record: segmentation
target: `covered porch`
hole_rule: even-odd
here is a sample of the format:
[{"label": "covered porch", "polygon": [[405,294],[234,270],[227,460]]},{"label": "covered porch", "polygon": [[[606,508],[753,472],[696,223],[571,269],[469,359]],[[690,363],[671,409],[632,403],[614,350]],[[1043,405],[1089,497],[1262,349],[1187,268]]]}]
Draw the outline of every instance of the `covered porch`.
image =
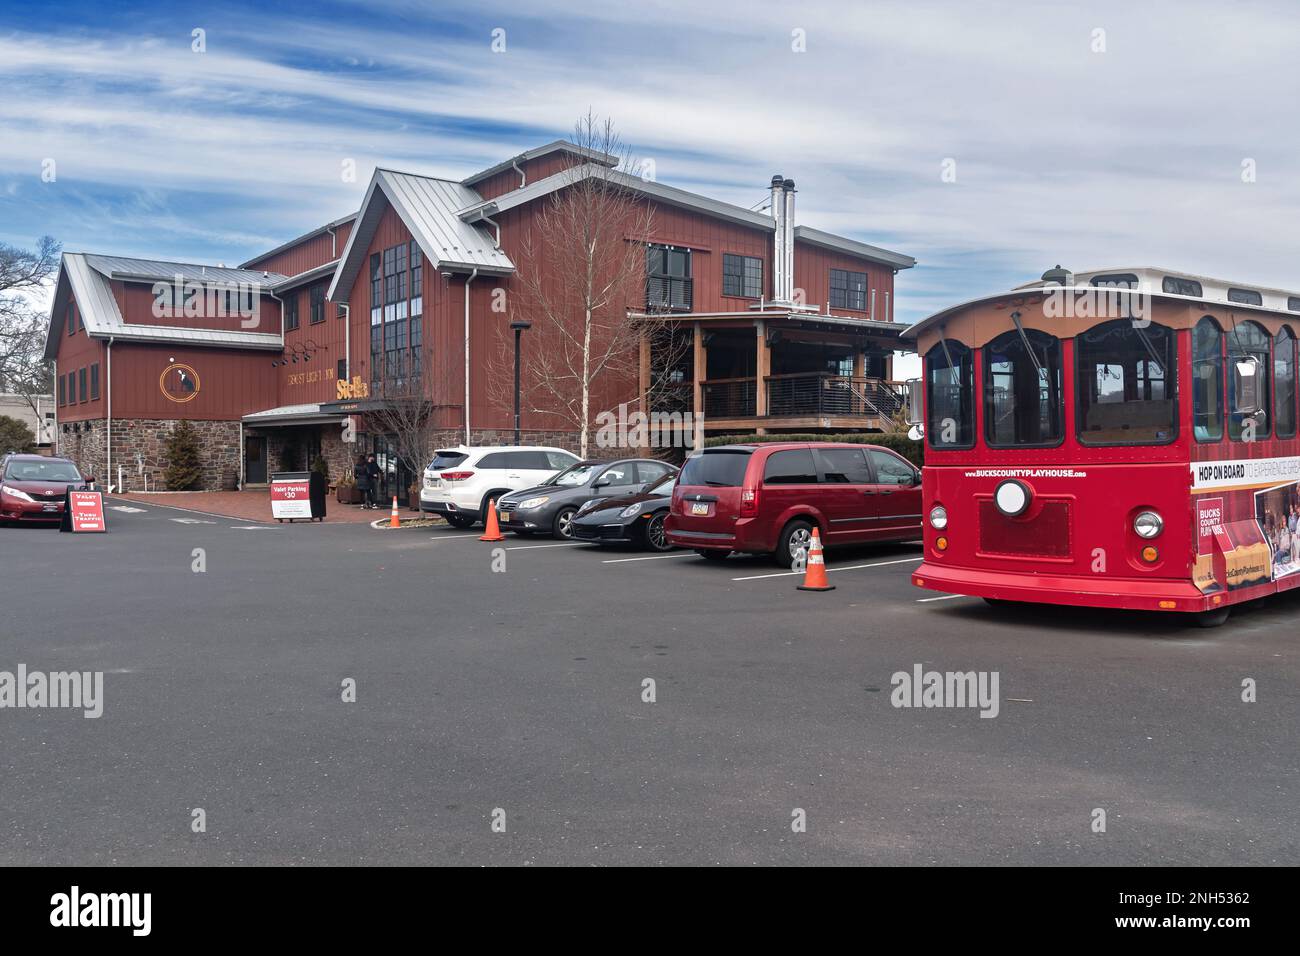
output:
[{"label": "covered porch", "polygon": [[688,411],[703,418],[704,431],[711,433],[838,430],[883,431],[891,429],[905,402],[904,383],[893,381],[893,357],[903,325],[802,311],[770,310],[745,313],[696,314],[661,317],[672,324],[680,344],[656,361],[656,335],[643,335],[640,382],[643,407],[652,412]]}]

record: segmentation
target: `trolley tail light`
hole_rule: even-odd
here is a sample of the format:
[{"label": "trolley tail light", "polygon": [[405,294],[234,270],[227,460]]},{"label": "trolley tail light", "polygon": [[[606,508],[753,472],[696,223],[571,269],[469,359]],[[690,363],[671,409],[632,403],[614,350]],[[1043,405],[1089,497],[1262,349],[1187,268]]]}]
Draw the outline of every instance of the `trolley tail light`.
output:
[{"label": "trolley tail light", "polygon": [[455,471],[453,472],[443,472],[440,477],[445,481],[458,481],[467,480],[473,476],[475,472],[469,471]]}]

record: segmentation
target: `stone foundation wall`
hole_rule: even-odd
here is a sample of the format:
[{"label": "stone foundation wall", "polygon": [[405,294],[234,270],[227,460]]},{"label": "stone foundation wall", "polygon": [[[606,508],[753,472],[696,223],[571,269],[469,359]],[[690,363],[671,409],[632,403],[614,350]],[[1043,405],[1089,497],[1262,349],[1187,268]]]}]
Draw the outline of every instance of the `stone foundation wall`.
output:
[{"label": "stone foundation wall", "polygon": [[[119,465],[122,471],[124,490],[136,491],[147,490],[167,490],[164,475],[167,464],[167,442],[180,420],[114,420],[112,435],[112,475],[106,474],[105,421],[96,420],[81,423],[81,431],[58,434],[60,454],[73,460],[82,472],[95,475],[103,487],[116,482]],[[239,440],[240,426],[236,421],[190,421],[199,441],[202,469],[199,490],[221,490],[229,474],[239,475],[241,451]]]}]

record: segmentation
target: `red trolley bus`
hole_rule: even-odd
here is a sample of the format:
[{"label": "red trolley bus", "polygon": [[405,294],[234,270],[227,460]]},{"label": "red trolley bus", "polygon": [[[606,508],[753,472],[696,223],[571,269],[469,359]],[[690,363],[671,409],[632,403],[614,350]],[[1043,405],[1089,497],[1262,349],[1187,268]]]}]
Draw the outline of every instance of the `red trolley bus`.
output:
[{"label": "red trolley bus", "polygon": [[1300,585],[1300,449],[1296,385],[1300,295],[1163,270],[1119,269],[1073,274],[1056,267],[1037,282],[945,309],[908,329],[923,363],[922,379],[913,386],[913,417],[927,444],[923,476],[924,558],[912,581],[923,588],[1008,601],[1184,612],[1206,627],[1222,623],[1232,605]]}]

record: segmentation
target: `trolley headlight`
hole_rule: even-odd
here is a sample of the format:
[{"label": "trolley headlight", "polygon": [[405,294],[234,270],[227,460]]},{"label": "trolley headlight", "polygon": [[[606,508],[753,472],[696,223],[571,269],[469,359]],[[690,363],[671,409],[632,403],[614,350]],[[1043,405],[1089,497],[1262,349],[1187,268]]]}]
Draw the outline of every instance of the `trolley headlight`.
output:
[{"label": "trolley headlight", "polygon": [[942,530],[946,528],[948,523],[948,518],[946,510],[942,505],[935,505],[930,511],[929,516],[929,520],[932,527],[937,530]]},{"label": "trolley headlight", "polygon": [[1010,479],[999,484],[996,488],[994,494],[994,501],[995,505],[1001,513],[1009,517],[1016,517],[1024,513],[1029,506],[1031,495],[1028,487],[1018,480]]},{"label": "trolley headlight", "polygon": [[1133,527],[1136,534],[1145,539],[1151,539],[1160,535],[1163,529],[1163,520],[1159,514],[1153,511],[1145,511],[1140,513],[1134,518]]}]

